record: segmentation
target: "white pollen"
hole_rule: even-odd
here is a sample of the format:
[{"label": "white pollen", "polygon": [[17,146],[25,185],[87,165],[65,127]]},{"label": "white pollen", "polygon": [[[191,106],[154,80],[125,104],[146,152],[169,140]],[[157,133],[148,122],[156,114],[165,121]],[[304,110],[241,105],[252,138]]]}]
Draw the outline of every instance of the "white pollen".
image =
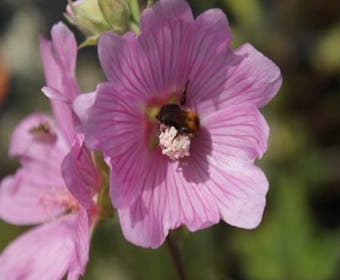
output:
[{"label": "white pollen", "polygon": [[172,160],[177,160],[181,158],[183,158],[190,155],[189,151],[190,145],[190,135],[178,134],[177,128],[161,125],[160,130],[159,140],[159,144],[162,150],[162,154],[167,156]]}]

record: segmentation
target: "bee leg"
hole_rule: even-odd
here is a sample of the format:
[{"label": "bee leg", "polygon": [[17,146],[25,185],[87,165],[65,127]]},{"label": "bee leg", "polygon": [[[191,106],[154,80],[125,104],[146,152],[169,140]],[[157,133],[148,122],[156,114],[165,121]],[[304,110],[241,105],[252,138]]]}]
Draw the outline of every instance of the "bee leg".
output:
[{"label": "bee leg", "polygon": [[180,105],[182,106],[186,103],[186,99],[187,89],[189,84],[189,80],[188,80],[185,86],[185,88],[180,100]]}]

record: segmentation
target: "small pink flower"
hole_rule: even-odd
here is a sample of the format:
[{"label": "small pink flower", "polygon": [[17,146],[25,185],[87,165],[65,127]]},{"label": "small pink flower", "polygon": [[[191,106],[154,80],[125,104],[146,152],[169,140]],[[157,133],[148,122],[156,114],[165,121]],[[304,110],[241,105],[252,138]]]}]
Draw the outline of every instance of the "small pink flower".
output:
[{"label": "small pink flower", "polygon": [[99,174],[92,161],[90,152],[84,145],[82,135],[77,134],[74,127],[77,123],[77,118],[72,112],[71,104],[73,100],[79,93],[77,83],[74,76],[77,48],[75,40],[72,34],[63,24],[59,23],[52,28],[52,42],[41,39],[41,48],[48,88],[43,90],[52,97],[52,107],[56,118],[56,122],[46,115],[37,113],[25,118],[17,127],[13,133],[10,146],[10,156],[17,157],[22,165],[14,176],[9,176],[2,180],[0,186],[0,218],[10,223],[18,225],[35,225],[42,224],[29,231],[10,244],[0,255],[0,274],[7,279],[61,279],[67,274],[69,279],[78,279],[80,275],[84,274],[86,264],[88,260],[90,235],[97,218],[98,210],[93,198],[98,190],[100,182]]},{"label": "small pink flower", "polygon": [[[123,232],[128,240],[140,246],[156,248],[161,245],[170,230],[185,224],[191,231],[202,229],[217,223],[222,219],[232,225],[244,228],[254,228],[260,223],[264,209],[268,183],[264,174],[253,162],[266,151],[269,130],[266,122],[258,109],[268,103],[277,92],[281,84],[281,74],[277,66],[248,43],[235,50],[230,49],[231,35],[226,16],[220,9],[210,9],[194,19],[190,8],[185,0],[161,0],[141,14],[141,33],[136,37],[129,32],[121,38],[113,33],[102,34],[98,44],[100,62],[109,82],[98,87],[96,94],[80,97],[73,105],[82,122],[86,141],[91,148],[100,149],[110,161],[111,170],[110,183],[111,199],[118,212]],[[193,125],[196,116],[196,128],[192,130],[184,126],[180,118],[168,119],[166,123],[157,116],[161,109],[170,104],[175,104],[176,110],[187,116],[186,121]],[[172,128],[182,132],[174,137]]]}]

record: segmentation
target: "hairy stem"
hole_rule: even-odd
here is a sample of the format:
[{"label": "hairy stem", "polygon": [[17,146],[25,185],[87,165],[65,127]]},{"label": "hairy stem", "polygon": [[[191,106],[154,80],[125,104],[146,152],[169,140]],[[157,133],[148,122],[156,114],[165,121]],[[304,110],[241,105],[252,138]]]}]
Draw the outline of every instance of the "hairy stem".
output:
[{"label": "hairy stem", "polygon": [[178,280],[184,280],[186,279],[185,276],[183,265],[176,241],[171,236],[171,234],[169,234],[166,240],[166,243],[174,265],[176,270]]}]

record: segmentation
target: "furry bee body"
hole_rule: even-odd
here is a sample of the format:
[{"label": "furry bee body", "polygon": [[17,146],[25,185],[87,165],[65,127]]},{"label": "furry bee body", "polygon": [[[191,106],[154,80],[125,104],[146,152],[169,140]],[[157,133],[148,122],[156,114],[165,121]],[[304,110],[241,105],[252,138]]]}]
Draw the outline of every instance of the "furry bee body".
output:
[{"label": "furry bee body", "polygon": [[180,99],[180,105],[176,104],[166,104],[162,106],[159,112],[156,117],[159,122],[160,123],[170,127],[174,127],[178,132],[178,134],[182,134],[195,135],[198,131],[200,127],[200,123],[198,115],[192,111],[183,109],[182,106],[185,105],[188,86],[189,84],[189,79],[186,84],[182,95]]},{"label": "furry bee body", "polygon": [[162,106],[160,111],[155,118],[161,123],[167,126],[171,127],[175,127],[177,129],[179,134],[191,134],[195,135],[199,129],[200,125],[198,116],[195,112],[191,111],[187,111],[183,109],[177,104],[167,104]]}]

